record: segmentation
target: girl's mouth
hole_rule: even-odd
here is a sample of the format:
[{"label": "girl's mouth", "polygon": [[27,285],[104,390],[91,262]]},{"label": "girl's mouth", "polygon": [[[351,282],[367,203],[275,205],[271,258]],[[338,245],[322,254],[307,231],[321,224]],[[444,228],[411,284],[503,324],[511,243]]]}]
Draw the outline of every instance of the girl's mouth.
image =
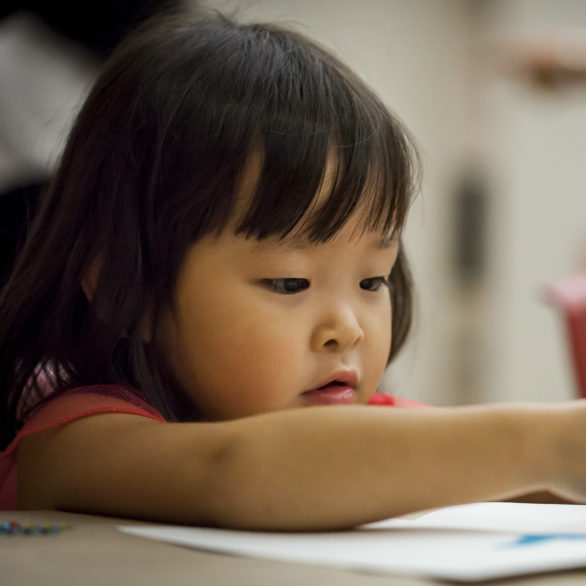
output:
[{"label": "girl's mouth", "polygon": [[353,380],[348,380],[349,377],[341,377],[345,380],[334,379],[321,386],[309,391],[304,392],[301,396],[308,405],[335,405],[354,404],[356,400],[355,381],[355,376]]}]

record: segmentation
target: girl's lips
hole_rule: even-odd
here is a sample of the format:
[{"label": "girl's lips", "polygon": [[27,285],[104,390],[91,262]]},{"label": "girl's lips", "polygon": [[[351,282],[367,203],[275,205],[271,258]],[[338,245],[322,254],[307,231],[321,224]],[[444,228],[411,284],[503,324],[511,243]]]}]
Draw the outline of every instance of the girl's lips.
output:
[{"label": "girl's lips", "polygon": [[301,394],[301,396],[308,405],[335,405],[354,404],[356,401],[356,387],[358,383],[358,376],[355,370],[340,370],[321,382],[321,384],[314,388]]},{"label": "girl's lips", "polygon": [[331,384],[320,388],[302,393],[301,397],[310,405],[334,405],[355,404],[355,392],[354,388],[349,386],[336,384]]}]

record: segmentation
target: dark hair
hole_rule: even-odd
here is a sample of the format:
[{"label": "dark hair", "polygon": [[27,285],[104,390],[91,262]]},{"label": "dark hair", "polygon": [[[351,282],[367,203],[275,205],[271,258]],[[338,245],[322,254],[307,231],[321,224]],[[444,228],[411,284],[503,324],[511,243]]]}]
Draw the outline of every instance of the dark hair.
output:
[{"label": "dark hair", "polygon": [[[5,445],[23,423],[26,408],[40,401],[39,374],[48,377],[56,392],[75,386],[113,382],[137,389],[171,421],[197,418],[197,412],[182,390],[168,384],[160,355],[143,338],[145,314],[154,328],[162,308],[172,306],[178,268],[190,244],[209,232],[223,230],[234,213],[235,187],[252,152],[262,152],[263,162],[255,192],[235,231],[258,239],[289,234],[312,204],[329,162],[334,161],[335,173],[325,205],[312,215],[305,234],[314,242],[331,239],[357,209],[366,209],[364,228],[391,232],[402,228],[411,199],[418,167],[415,148],[402,126],[365,84],[330,54],[298,34],[269,25],[239,25],[218,14],[204,19],[183,14],[149,22],[127,38],[109,59],[75,122],[59,167],[12,274],[0,297],[0,377],[3,387],[0,446]],[[411,284],[403,251],[390,277],[394,316],[390,359],[398,352],[407,334],[411,319]],[[83,273],[94,259],[99,258],[99,279],[90,306],[80,286]]]}]

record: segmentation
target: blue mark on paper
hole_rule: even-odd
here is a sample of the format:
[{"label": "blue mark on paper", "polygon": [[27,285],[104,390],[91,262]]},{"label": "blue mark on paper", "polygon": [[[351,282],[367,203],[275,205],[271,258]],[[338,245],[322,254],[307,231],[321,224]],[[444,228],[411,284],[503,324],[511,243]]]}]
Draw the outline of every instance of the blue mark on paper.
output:
[{"label": "blue mark on paper", "polygon": [[519,536],[511,543],[504,545],[504,548],[509,548],[524,547],[539,544],[550,541],[586,541],[586,534],[558,533],[549,533],[547,534],[527,534]]}]

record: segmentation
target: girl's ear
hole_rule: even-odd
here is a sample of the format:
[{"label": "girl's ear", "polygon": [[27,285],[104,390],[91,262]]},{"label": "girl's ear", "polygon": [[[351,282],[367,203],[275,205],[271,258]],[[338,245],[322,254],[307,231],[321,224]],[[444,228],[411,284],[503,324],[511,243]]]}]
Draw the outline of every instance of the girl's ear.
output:
[{"label": "girl's ear", "polygon": [[95,292],[101,269],[101,256],[96,253],[86,265],[81,277],[81,287],[89,303],[92,302]]}]

